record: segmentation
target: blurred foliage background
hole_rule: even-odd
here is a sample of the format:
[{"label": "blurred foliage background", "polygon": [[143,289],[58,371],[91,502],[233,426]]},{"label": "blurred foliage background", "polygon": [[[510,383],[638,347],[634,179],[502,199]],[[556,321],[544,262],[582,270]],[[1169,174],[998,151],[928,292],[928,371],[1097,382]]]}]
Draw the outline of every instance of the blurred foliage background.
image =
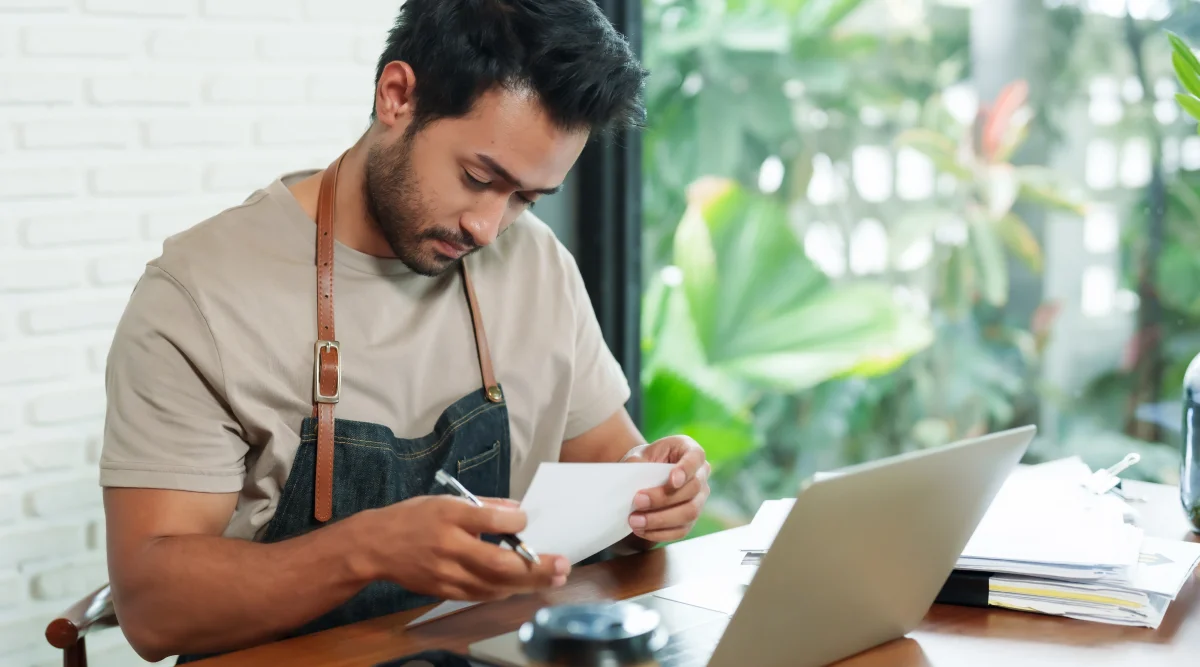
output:
[{"label": "blurred foliage background", "polygon": [[[1040,33],[996,47],[980,44],[980,2],[921,0],[645,0],[644,60],[651,73],[644,150],[643,428],[649,438],[685,432],[704,444],[714,465],[713,496],[698,534],[747,521],[763,499],[792,495],[812,473],[1021,424],[1040,424],[1029,461],[1080,455],[1094,468],[1110,465],[1132,450],[1145,458],[1129,475],[1173,483],[1178,470],[1178,404],[1182,371],[1200,348],[1200,142],[1193,119],[1178,113],[1167,28],[1200,44],[1200,25],[1194,3],[1162,0],[1003,0]],[[982,94],[979,81],[1004,68],[1004,58],[1018,58],[1032,70]]]}]

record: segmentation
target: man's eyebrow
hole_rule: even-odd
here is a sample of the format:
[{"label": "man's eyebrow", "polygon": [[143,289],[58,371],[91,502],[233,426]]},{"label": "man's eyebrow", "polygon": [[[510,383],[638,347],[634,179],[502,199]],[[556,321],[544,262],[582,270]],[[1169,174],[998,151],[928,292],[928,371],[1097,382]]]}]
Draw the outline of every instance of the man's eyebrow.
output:
[{"label": "man's eyebrow", "polygon": [[561,185],[550,188],[544,188],[531,190],[525,186],[506,169],[492,158],[484,154],[477,153],[476,156],[482,163],[501,178],[508,182],[516,189],[520,191],[529,191],[536,192],[543,195],[552,195],[558,193],[562,187]]}]

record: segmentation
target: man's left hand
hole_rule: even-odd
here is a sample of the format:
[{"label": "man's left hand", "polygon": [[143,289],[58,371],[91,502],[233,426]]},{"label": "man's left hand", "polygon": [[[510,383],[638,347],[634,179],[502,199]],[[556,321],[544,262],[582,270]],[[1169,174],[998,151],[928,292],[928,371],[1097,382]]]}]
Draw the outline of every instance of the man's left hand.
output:
[{"label": "man's left hand", "polygon": [[629,524],[636,536],[651,542],[664,542],[684,538],[693,528],[710,493],[708,479],[712,468],[707,461],[704,449],[690,437],[677,435],[666,437],[650,444],[640,446],[629,453],[624,460],[630,462],[650,462],[675,464],[665,485],[641,490],[634,498],[635,511],[630,515]]}]

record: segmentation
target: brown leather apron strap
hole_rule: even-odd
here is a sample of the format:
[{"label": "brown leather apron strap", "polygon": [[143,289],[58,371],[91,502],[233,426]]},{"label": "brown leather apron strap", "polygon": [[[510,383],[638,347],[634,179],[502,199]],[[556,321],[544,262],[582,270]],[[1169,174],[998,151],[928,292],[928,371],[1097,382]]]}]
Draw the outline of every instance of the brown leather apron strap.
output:
[{"label": "brown leather apron strap", "polygon": [[471,315],[482,377],[486,396],[489,401],[497,403],[503,400],[503,394],[495,379],[490,352],[480,310],[464,257],[460,264],[460,269]]},{"label": "brown leather apron strap", "polygon": [[[335,337],[333,284],[334,278],[334,227],[337,177],[344,153],[323,174],[319,191],[316,220],[317,234],[317,317],[318,337],[314,348],[313,413],[317,420],[317,442],[314,517],[318,522],[327,522],[332,516],[333,475],[334,467],[334,406],[340,399],[342,375],[339,344]],[[501,389],[496,382],[482,318],[472,283],[464,260],[460,265],[461,273],[471,315],[485,393],[488,400],[497,403],[503,400]]]},{"label": "brown leather apron strap", "polygon": [[325,170],[320,186],[316,217],[317,231],[317,315],[318,337],[314,352],[314,414],[317,419],[317,443],[314,516],[318,522],[327,522],[332,517],[332,505],[334,458],[333,436],[334,432],[334,406],[340,399],[341,379],[340,348],[335,336],[333,287],[334,273],[334,226],[337,176],[344,154]]}]

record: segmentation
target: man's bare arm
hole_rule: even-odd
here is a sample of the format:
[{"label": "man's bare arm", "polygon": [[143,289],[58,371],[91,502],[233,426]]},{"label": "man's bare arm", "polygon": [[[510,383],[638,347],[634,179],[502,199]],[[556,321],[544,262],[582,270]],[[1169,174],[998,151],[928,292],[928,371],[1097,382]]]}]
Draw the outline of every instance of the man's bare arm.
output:
[{"label": "man's bare arm", "polygon": [[363,550],[354,547],[359,538],[354,517],[298,538],[270,544],[220,537],[236,505],[237,494],[212,494],[150,489],[107,488],[104,492],[110,577],[116,610],[123,631],[139,655],[152,662],[180,653],[228,651],[273,639],[349,599],[371,579]]},{"label": "man's bare arm", "polygon": [[206,494],[166,490],[106,488],[105,493],[110,578],[118,619],[133,648],[145,659],[155,661],[171,655],[230,651],[272,640],[341,604],[372,580],[393,581],[412,592],[448,599],[486,601],[564,584],[571,567],[564,557],[541,553],[541,563],[533,566],[514,552],[478,539],[481,534],[518,533],[526,527],[526,516],[511,501],[487,498],[482,508],[450,495],[419,496],[381,508],[362,511],[306,534],[269,545],[221,536],[236,503],[236,494]]},{"label": "man's bare arm", "polygon": [[625,408],[622,407],[603,422],[584,433],[563,443],[560,458],[561,462],[617,462],[634,447],[645,444],[645,440]]}]

